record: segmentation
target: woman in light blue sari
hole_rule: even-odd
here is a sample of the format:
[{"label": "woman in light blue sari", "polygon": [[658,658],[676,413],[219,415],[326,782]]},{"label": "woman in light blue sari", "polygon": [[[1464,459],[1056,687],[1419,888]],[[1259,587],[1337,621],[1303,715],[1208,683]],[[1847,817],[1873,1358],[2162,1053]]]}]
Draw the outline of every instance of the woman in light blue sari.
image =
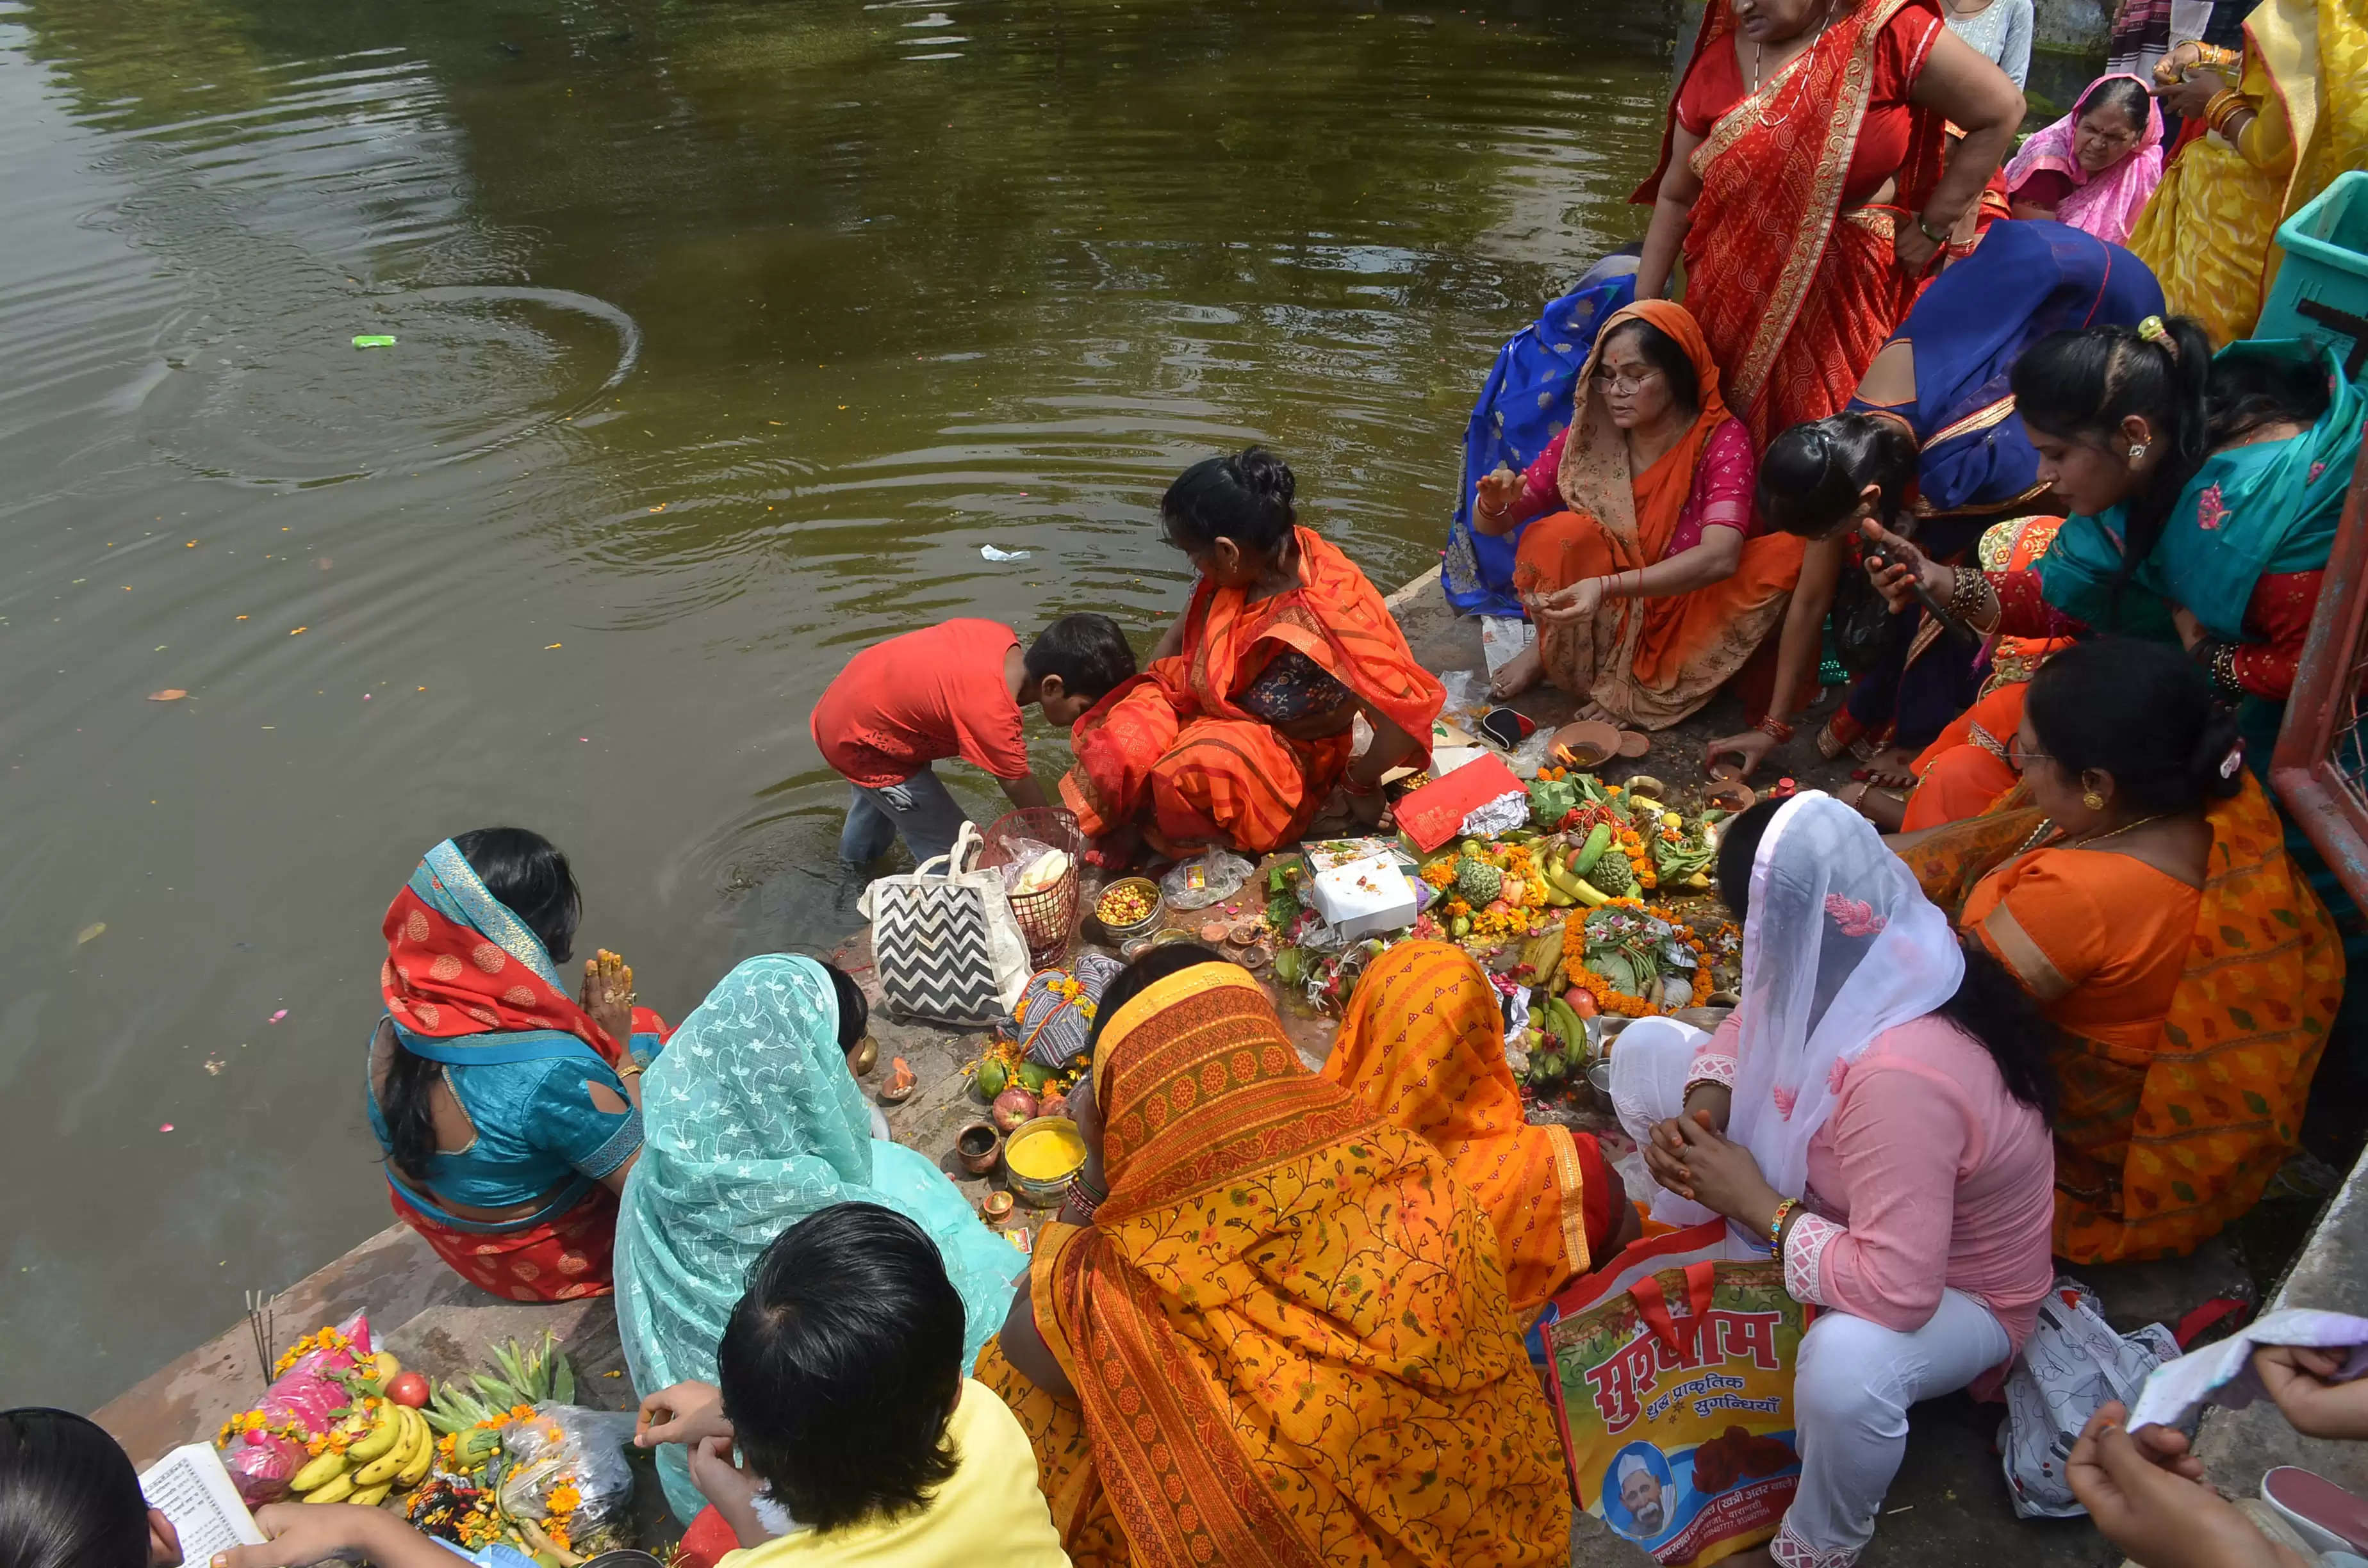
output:
[{"label": "woman in light blue sari", "polygon": [[[871,1116],[839,1041],[841,1012],[830,971],[814,959],[775,954],[743,961],[681,1025],[643,1078],[643,1153],[625,1185],[614,1270],[620,1333],[637,1392],[646,1395],[685,1380],[716,1381],[716,1347],[752,1262],[786,1227],[842,1201],[877,1202],[912,1218],[935,1242],[967,1311],[964,1368],[1000,1326],[1029,1259],[977,1219],[961,1190],[923,1154],[875,1135]],[[668,1445],[658,1451],[660,1476],[677,1517],[689,1520],[703,1505],[689,1476],[684,1449]]]}]

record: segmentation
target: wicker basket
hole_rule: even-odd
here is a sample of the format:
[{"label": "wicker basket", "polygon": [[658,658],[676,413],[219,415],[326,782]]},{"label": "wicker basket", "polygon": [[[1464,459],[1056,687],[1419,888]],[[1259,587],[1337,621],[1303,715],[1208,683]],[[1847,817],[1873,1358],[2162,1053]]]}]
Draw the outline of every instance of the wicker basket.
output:
[{"label": "wicker basket", "polygon": [[1087,844],[1075,814],[1064,808],[1050,807],[1016,811],[998,819],[985,831],[980,866],[997,869],[1020,859],[1016,846],[1027,840],[1066,854],[1070,862],[1065,872],[1051,888],[1030,893],[1011,893],[1009,903],[1029,946],[1031,963],[1040,970],[1060,965],[1075,945],[1083,912],[1080,887],[1081,858]]}]

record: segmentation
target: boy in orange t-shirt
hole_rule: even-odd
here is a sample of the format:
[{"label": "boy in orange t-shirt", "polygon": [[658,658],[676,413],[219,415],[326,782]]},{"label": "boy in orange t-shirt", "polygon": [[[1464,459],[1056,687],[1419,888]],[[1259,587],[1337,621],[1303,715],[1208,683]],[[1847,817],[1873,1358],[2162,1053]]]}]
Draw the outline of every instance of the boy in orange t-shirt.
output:
[{"label": "boy in orange t-shirt", "polygon": [[957,619],[895,637],[859,653],[826,689],[812,713],[811,732],[825,760],[850,782],[850,801],[839,854],[851,871],[871,866],[902,835],[918,862],[949,853],[967,815],[931,770],[933,761],[959,756],[994,775],[1015,808],[1043,807],[1047,796],[1031,770],[1024,736],[1022,709],[1040,705],[1049,722],[1065,730],[1112,689],[1136,675],[1135,656],[1117,624],[1105,616],[1076,613],[1053,623],[1023,654],[1013,631],[985,619]]}]

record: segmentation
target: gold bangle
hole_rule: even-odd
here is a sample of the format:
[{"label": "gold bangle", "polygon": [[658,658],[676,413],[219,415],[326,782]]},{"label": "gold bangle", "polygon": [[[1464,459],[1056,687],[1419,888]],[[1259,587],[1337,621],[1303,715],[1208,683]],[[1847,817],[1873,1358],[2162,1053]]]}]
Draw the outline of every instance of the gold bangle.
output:
[{"label": "gold bangle", "polygon": [[617,1067],[614,1071],[620,1079],[640,1075],[645,1071],[643,1066],[629,1060],[624,1065]]}]

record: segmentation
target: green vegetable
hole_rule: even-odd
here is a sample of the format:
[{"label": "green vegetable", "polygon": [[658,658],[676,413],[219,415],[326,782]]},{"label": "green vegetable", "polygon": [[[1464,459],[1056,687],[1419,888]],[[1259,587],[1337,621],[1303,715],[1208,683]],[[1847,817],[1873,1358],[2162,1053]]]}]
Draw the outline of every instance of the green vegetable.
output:
[{"label": "green vegetable", "polygon": [[1550,828],[1558,824],[1579,804],[1579,791],[1576,785],[1567,781],[1535,780],[1528,788],[1530,815],[1532,821]]},{"label": "green vegetable", "polygon": [[1273,971],[1278,981],[1282,984],[1294,986],[1303,983],[1305,977],[1305,957],[1303,949],[1294,945],[1280,949],[1274,959]]},{"label": "green vegetable", "polygon": [[1471,919],[1467,916],[1455,916],[1451,923],[1451,935],[1459,939],[1468,936],[1471,929]]},{"label": "green vegetable", "polygon": [[1475,857],[1467,857],[1458,862],[1454,886],[1457,893],[1472,904],[1481,905],[1496,900],[1501,894],[1503,877],[1498,869]]},{"label": "green vegetable", "polygon": [[1609,824],[1599,824],[1589,832],[1571,867],[1573,874],[1582,878],[1587,877],[1611,844],[1613,835]]},{"label": "green vegetable", "polygon": [[1001,1062],[983,1061],[975,1074],[975,1085],[982,1095],[990,1101],[998,1096],[1008,1085],[1009,1079],[1008,1070]]},{"label": "green vegetable", "polygon": [[1051,1071],[1041,1063],[1031,1061],[1021,1062],[1018,1072],[1020,1084],[1030,1095],[1041,1096],[1046,1084],[1052,1076]]},{"label": "green vegetable", "polygon": [[1286,931],[1298,919],[1303,910],[1301,902],[1294,892],[1286,888],[1271,892],[1265,912],[1265,919],[1268,925],[1278,931]]}]

